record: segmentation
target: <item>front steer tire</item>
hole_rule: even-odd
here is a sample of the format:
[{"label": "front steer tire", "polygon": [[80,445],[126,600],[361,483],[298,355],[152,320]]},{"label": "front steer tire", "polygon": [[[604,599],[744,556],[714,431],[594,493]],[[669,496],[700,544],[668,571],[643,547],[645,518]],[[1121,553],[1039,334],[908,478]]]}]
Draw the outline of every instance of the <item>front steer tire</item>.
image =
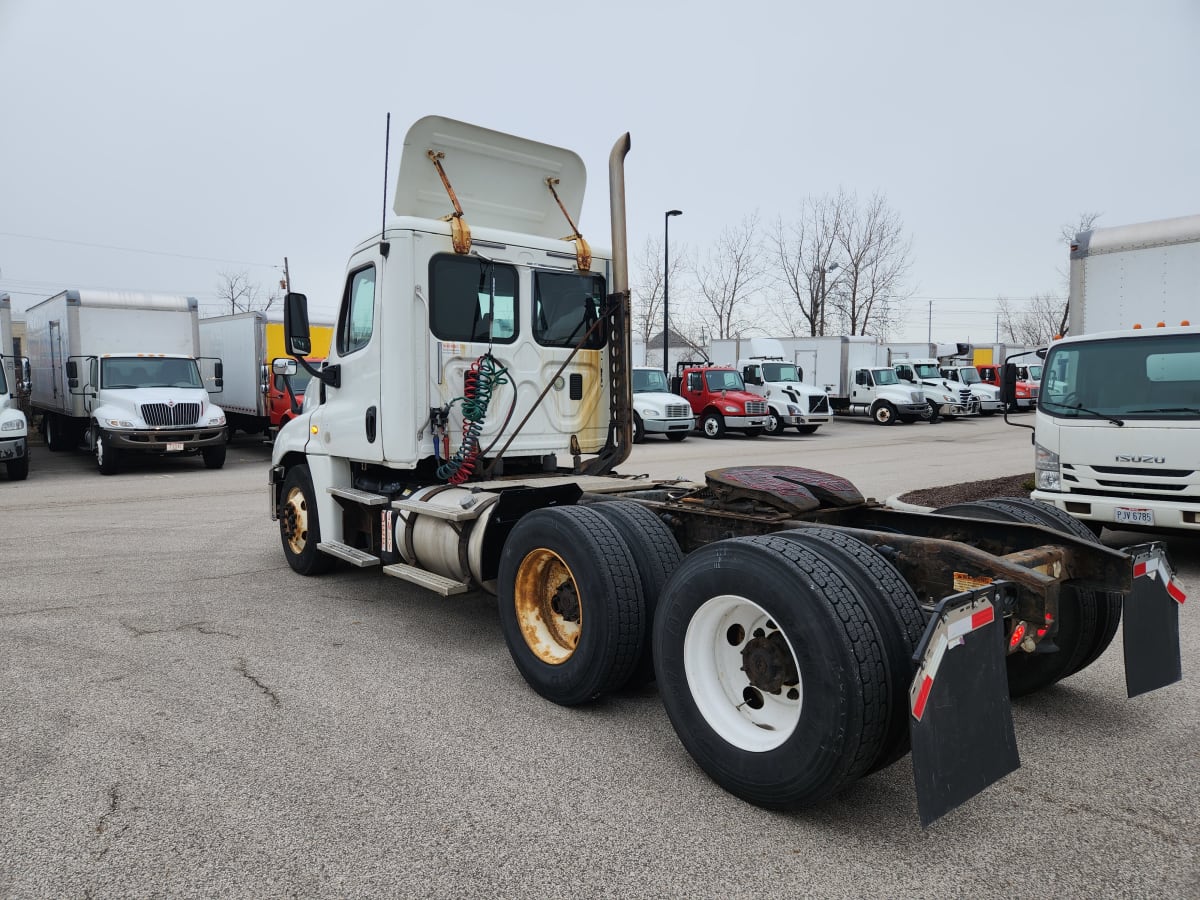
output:
[{"label": "front steer tire", "polygon": [[30,465],[29,456],[29,450],[27,445],[25,455],[18,459],[13,460],[6,463],[6,468],[8,479],[12,481],[22,481],[27,479],[29,472]]},{"label": "front steer tire", "polygon": [[821,556],[777,534],[719,540],[689,554],[664,589],[655,618],[653,647],[659,692],[676,733],[692,757],[713,780],[733,794],[764,808],[793,809],[816,803],[847,786],[869,770],[882,753],[888,730],[888,684],[885,654],[870,614],[850,582]]},{"label": "front steer tire", "polygon": [[897,420],[897,414],[893,405],[887,401],[880,401],[876,402],[871,412],[872,417],[876,424],[886,426],[895,424]]},{"label": "front steer tire", "polygon": [[709,412],[701,415],[698,425],[700,431],[706,438],[715,439],[723,437],[726,429],[723,416],[714,412]]},{"label": "front steer tire", "polygon": [[319,518],[315,498],[315,492],[308,466],[298,465],[289,470],[284,480],[278,518],[282,545],[289,566],[298,573],[305,576],[319,575],[330,571],[336,562],[334,558],[320,551],[317,546],[321,540]]},{"label": "front steer tire", "polygon": [[103,475],[108,476],[118,473],[120,466],[120,451],[111,445],[111,438],[108,433],[98,428],[95,443],[95,455],[98,472]]},{"label": "front steer tire", "polygon": [[539,508],[521,518],[505,542],[500,558],[497,593],[501,628],[512,659],[524,679],[538,694],[561,706],[584,704],[625,685],[633,674],[644,647],[645,602],[635,560],[620,532],[606,517],[585,506]]},{"label": "front steer tire", "polygon": [[226,444],[221,444],[208,447],[201,450],[201,454],[204,464],[207,469],[218,469],[222,468],[226,461],[227,449]]}]

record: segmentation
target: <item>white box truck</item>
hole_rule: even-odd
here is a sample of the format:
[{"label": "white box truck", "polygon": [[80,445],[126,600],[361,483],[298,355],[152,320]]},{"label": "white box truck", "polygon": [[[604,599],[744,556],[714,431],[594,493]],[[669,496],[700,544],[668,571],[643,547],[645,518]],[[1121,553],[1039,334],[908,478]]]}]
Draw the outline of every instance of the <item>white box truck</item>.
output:
[{"label": "white box truck", "polygon": [[11,319],[11,299],[7,293],[0,293],[0,461],[4,464],[10,480],[25,480],[29,471],[29,448],[27,419],[17,400],[20,385],[26,380],[27,362],[15,357]]},{"label": "white box truck", "polygon": [[[227,420],[228,437],[232,437],[236,431],[271,436],[296,415],[302,403],[310,375],[297,369],[296,363],[285,352],[281,319],[275,319],[261,310],[199,319],[199,344],[202,357],[222,360],[223,383],[218,395]],[[332,326],[311,324],[312,352],[306,360],[317,366],[325,360],[332,334]],[[285,372],[274,372],[276,360],[283,360]]]},{"label": "white box truck", "polygon": [[[25,317],[32,378],[31,405],[42,417],[42,429],[50,451],[70,450],[83,442],[95,454],[98,470],[105,476],[117,472],[124,457],[138,454],[201,455],[207,468],[221,468],[225,459],[225,417],[221,408],[212,403],[198,364],[198,304],[194,298],[172,295],[68,289],[31,307]],[[220,361],[213,362],[212,389],[218,391],[222,375]]]},{"label": "white box truck", "polygon": [[836,413],[846,415],[869,415],[879,424],[911,423],[923,418],[929,419],[931,410],[924,389],[902,382],[889,361],[889,350],[877,338],[868,336],[826,336],[790,339],[789,343],[796,358],[811,359],[809,380],[828,394],[830,404]]},{"label": "white box truck", "polygon": [[1200,219],[1200,215],[1080,232],[1070,252],[1069,337],[1053,343],[1046,353],[1035,423],[1036,498],[1076,516],[1098,533],[1102,528],[1200,531],[1200,329],[1193,324],[1200,316]]}]

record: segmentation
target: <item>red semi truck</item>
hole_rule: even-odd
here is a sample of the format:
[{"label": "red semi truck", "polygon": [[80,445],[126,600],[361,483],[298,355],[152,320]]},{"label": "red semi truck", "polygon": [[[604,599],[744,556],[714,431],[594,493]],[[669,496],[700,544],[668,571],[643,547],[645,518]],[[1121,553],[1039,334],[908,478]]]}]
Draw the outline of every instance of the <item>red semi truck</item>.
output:
[{"label": "red semi truck", "polygon": [[[1041,370],[1040,364],[1030,366],[1017,366],[1018,378],[1016,384],[1016,408],[1026,410],[1031,409],[1036,405],[1039,389]],[[983,382],[997,387],[1002,387],[1003,369],[1003,363],[996,364],[976,365],[977,369]]]},{"label": "red semi truck", "polygon": [[746,390],[741,374],[733,367],[712,365],[704,362],[680,361],[676,368],[677,374],[672,383],[674,390],[688,401],[696,417],[696,429],[707,438],[720,438],[729,430],[741,432],[750,437],[757,437],[763,433],[767,419],[767,403],[763,398]]}]

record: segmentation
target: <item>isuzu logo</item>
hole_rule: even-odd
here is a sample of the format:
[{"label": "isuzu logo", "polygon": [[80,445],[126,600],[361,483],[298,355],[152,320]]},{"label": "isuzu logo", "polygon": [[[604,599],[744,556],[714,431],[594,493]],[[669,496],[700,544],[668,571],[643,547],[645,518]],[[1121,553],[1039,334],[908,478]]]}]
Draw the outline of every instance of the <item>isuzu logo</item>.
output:
[{"label": "isuzu logo", "polygon": [[1156,464],[1165,464],[1165,457],[1160,456],[1142,455],[1125,455],[1116,455],[1115,460],[1118,462]]}]

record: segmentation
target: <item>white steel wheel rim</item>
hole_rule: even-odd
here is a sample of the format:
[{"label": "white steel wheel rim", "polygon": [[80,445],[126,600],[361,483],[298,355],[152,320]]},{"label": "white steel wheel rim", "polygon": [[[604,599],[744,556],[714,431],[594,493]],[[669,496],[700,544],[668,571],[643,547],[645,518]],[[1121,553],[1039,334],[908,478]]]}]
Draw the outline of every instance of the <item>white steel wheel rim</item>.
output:
[{"label": "white steel wheel rim", "polygon": [[[795,652],[786,636],[762,607],[744,597],[733,595],[719,595],[708,600],[696,611],[688,625],[683,648],[685,675],[692,698],[704,719],[722,740],[743,750],[754,752],[768,752],[784,744],[798,726],[803,706],[802,678],[797,677],[797,684],[786,686],[777,694],[755,688],[743,668],[743,648],[757,636],[779,634],[797,670]],[[757,693],[762,705],[756,709],[747,698],[747,688]]]},{"label": "white steel wheel rim", "polygon": [[716,418],[710,416],[705,419],[704,424],[704,429],[705,433],[711,436],[715,436],[718,432],[719,424]]}]

